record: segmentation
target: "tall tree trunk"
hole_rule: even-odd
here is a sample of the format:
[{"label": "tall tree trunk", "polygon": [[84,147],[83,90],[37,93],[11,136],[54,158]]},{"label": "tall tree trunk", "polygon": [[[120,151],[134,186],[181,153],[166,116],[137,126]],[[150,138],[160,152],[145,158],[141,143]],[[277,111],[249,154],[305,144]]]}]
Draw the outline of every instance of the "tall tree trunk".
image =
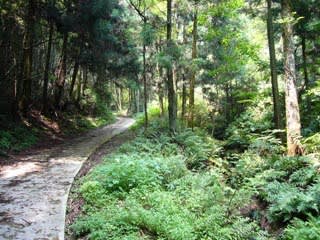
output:
[{"label": "tall tree trunk", "polygon": [[[143,75],[144,93],[144,111],[145,119],[144,123],[145,131],[148,127],[148,95],[147,84],[146,67],[146,44],[144,40],[143,43]],[[147,20],[144,16],[143,22],[144,20],[144,25],[146,28]]]},{"label": "tall tree trunk", "polygon": [[[185,67],[183,67],[182,72],[182,105],[181,118],[184,123],[185,119],[185,118],[187,110],[186,108],[187,106],[187,85],[186,72],[187,68]],[[183,26],[183,45],[186,46],[188,42],[187,35],[187,26],[186,21],[184,21]]]},{"label": "tall tree trunk", "polygon": [[182,105],[181,118],[183,122],[185,120],[186,110],[187,96],[185,95],[187,95],[186,80],[185,73],[183,73],[182,76],[182,82],[183,80],[182,85],[183,83],[182,88]]},{"label": "tall tree trunk", "polygon": [[36,5],[35,0],[29,0],[28,5],[28,13],[26,21],[26,27],[23,45],[23,54],[22,79],[22,90],[19,103],[19,108],[23,113],[25,115],[31,102],[32,82],[32,77],[33,55],[33,46],[34,38],[35,16],[35,11]]},{"label": "tall tree trunk", "polygon": [[140,87],[138,87],[136,94],[137,94],[136,99],[136,105],[137,113],[140,113]]},{"label": "tall tree trunk", "polygon": [[83,88],[82,83],[82,79],[85,75],[84,71],[82,71],[82,75],[80,70],[80,72],[80,76],[78,77],[77,92],[76,104],[80,110],[81,108],[80,102],[82,94],[81,91],[82,86]]},{"label": "tall tree trunk", "polygon": [[75,82],[76,84],[76,79],[78,74],[79,68],[79,62],[78,58],[75,62],[74,68],[73,70],[72,79],[70,87],[69,96],[71,100],[72,98],[73,93]]},{"label": "tall tree trunk", "polygon": [[[177,105],[175,89],[174,87],[173,74],[172,66],[169,66],[167,70],[167,77],[168,97],[168,105],[169,121],[169,125],[170,131],[174,133],[176,131]],[[172,0],[167,0],[167,47],[169,50],[172,46]]]},{"label": "tall tree trunk", "polygon": [[49,73],[50,66],[51,54],[52,44],[54,27],[53,22],[51,19],[49,25],[49,38],[48,42],[46,59],[44,75],[44,81],[42,99],[42,110],[45,114],[47,111],[48,105],[47,101],[48,101],[47,97],[48,91]]},{"label": "tall tree trunk", "polygon": [[290,0],[282,0],[282,17],[285,21],[283,25],[283,37],[284,59],[284,74],[285,84],[286,106],[287,147],[288,150],[287,155],[292,156],[302,153],[301,146],[299,140],[301,136],[301,128],[300,117],[296,84],[296,76],[294,51],[293,30],[293,14]]},{"label": "tall tree trunk", "polygon": [[[102,101],[106,100],[104,83],[106,79],[106,67],[102,65],[101,64],[98,68],[97,76],[96,80],[94,84],[94,87],[95,91],[100,99],[104,99]],[[111,94],[112,92],[112,81],[111,81],[109,86],[110,92]]]},{"label": "tall tree trunk", "polygon": [[225,106],[225,116],[227,123],[230,123],[231,121],[231,112],[230,95],[231,90],[230,87],[229,83],[228,81],[225,85],[225,93],[226,97]]},{"label": "tall tree trunk", "polygon": [[276,62],[275,46],[274,39],[273,19],[272,8],[272,0],[267,0],[267,25],[268,39],[269,47],[270,67],[271,77],[272,89],[273,99],[274,119],[274,123],[275,129],[282,129],[281,122],[280,105],[280,101],[278,83],[277,75]]},{"label": "tall tree trunk", "polygon": [[[192,69],[191,74],[190,83],[189,102],[189,120],[188,124],[193,130],[194,126],[194,98],[195,92],[194,94],[195,88],[195,81],[196,73],[194,69]],[[192,33],[193,37],[192,48],[192,60],[195,60],[197,57],[197,38],[198,30],[197,32],[198,24],[198,13],[196,8],[194,15],[193,24],[193,29]]]},{"label": "tall tree trunk", "polygon": [[[157,90],[159,102],[160,112],[160,117],[163,117],[164,113],[164,93],[162,85],[163,81],[163,68],[157,62],[156,69],[158,73],[157,82]],[[156,52],[159,53],[161,52],[161,36],[157,45],[156,43]]]},{"label": "tall tree trunk", "polygon": [[163,116],[164,116],[164,111],[165,113],[164,106],[164,95],[163,88],[161,83],[158,83],[158,95],[159,99],[160,111],[160,115]]},{"label": "tall tree trunk", "polygon": [[[306,45],[306,38],[304,32],[301,37],[302,53],[303,61],[304,79],[305,89],[306,91],[309,90],[310,86],[308,71],[307,66],[307,62]],[[307,95],[307,109],[309,113],[311,110],[311,102],[310,97],[311,96]]]},{"label": "tall tree trunk", "polygon": [[118,97],[119,107],[119,111],[122,111],[122,92],[121,88],[118,88]]},{"label": "tall tree trunk", "polygon": [[55,97],[55,107],[58,108],[60,107],[60,104],[63,93],[65,83],[66,75],[66,68],[67,54],[67,50],[68,34],[66,31],[63,35],[63,39],[62,54],[59,68],[58,77],[56,82]]},{"label": "tall tree trunk", "polygon": [[85,91],[87,87],[88,77],[88,73],[87,66],[85,66],[83,70],[83,82],[82,91],[82,95],[85,96]]},{"label": "tall tree trunk", "polygon": [[165,111],[164,110],[164,90],[162,84],[162,80],[164,79],[163,76],[163,68],[158,65],[158,67],[159,77],[157,86],[158,90],[158,94],[160,109],[160,115],[163,116]]}]

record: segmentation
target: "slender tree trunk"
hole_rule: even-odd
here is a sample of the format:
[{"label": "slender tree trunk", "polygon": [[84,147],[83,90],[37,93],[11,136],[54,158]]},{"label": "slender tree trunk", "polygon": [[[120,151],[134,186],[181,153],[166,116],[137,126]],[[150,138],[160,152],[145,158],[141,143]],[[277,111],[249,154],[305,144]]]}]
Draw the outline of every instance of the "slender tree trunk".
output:
[{"label": "slender tree trunk", "polygon": [[[22,111],[23,107],[23,100],[22,102],[23,96],[23,88],[24,74],[24,70],[25,54],[26,52],[24,48],[23,48],[20,54],[20,51],[18,56],[21,60],[19,62],[19,70],[17,74],[16,92],[15,107],[16,113],[20,113]],[[19,114],[16,114],[17,120],[19,119]],[[24,38],[25,40],[25,35]]]},{"label": "slender tree trunk", "polygon": [[137,113],[136,102],[136,90],[132,89],[131,91],[131,95],[132,107],[132,113]]},{"label": "slender tree trunk", "polygon": [[[144,40],[143,43],[143,75],[144,93],[144,111],[145,119],[144,123],[145,131],[148,127],[148,95],[147,84],[146,67],[146,44]],[[145,27],[147,23],[147,19],[145,18],[143,19],[144,23],[144,25]]]},{"label": "slender tree trunk", "polygon": [[137,113],[140,113],[140,88],[138,87],[137,91],[136,95],[137,93],[136,100]]},{"label": "slender tree trunk", "polygon": [[278,83],[277,75],[276,62],[275,46],[274,39],[273,21],[272,6],[272,0],[267,0],[267,23],[268,39],[269,47],[270,67],[271,77],[272,89],[273,99],[274,119],[274,123],[275,129],[282,129],[281,122],[280,105],[280,101]]},{"label": "slender tree trunk", "polygon": [[[105,96],[105,92],[104,83],[106,79],[106,70],[105,66],[101,65],[98,68],[97,77],[95,82],[94,85],[95,92],[96,92],[98,96],[102,101],[106,99]],[[110,85],[110,93],[112,93],[112,82],[111,80],[109,87]]]},{"label": "slender tree trunk", "polygon": [[71,100],[72,98],[73,93],[75,82],[76,84],[76,79],[78,74],[79,68],[79,62],[78,58],[75,62],[74,68],[73,70],[72,79],[70,87],[69,96]]},{"label": "slender tree trunk", "polygon": [[231,111],[230,107],[231,109],[230,100],[230,86],[228,81],[225,86],[225,93],[226,97],[225,106],[225,116],[227,123],[230,123],[231,121]]},{"label": "slender tree trunk", "polygon": [[[195,88],[195,81],[196,73],[194,69],[192,69],[191,74],[190,83],[189,102],[189,120],[188,124],[193,130],[194,126],[194,98],[195,92],[194,94]],[[192,60],[196,59],[197,57],[197,38],[198,30],[197,32],[198,24],[198,13],[196,8],[194,15],[193,24],[193,29],[192,33],[193,37],[192,48]]]},{"label": "slender tree trunk", "polygon": [[86,65],[83,70],[83,84],[82,91],[82,95],[85,96],[85,91],[87,87],[88,77],[88,71]]},{"label": "slender tree trunk", "polygon": [[123,91],[124,91],[122,87],[120,89],[120,98],[121,108],[123,108],[124,107],[126,103],[125,103],[123,95]]},{"label": "slender tree trunk", "polygon": [[284,63],[285,94],[286,96],[286,111],[287,143],[288,155],[292,156],[303,153],[302,152],[301,146],[299,141],[301,136],[301,128],[299,108],[297,92],[296,85],[296,78],[295,61],[294,52],[293,29],[293,15],[290,0],[282,0],[282,17],[285,21],[283,25]]},{"label": "slender tree trunk", "polygon": [[63,39],[62,54],[59,68],[58,77],[56,82],[55,97],[55,107],[58,108],[60,107],[60,104],[63,93],[66,76],[66,68],[67,54],[67,50],[68,34],[66,31],[63,35]]},{"label": "slender tree trunk", "polygon": [[[159,102],[160,110],[160,117],[163,117],[164,113],[164,102],[163,97],[164,99],[164,93],[163,89],[162,84],[164,78],[163,77],[163,68],[157,63],[156,69],[158,73],[157,84],[157,90]],[[161,39],[160,37],[159,42],[156,46],[156,50],[158,54],[159,53],[161,52]]]},{"label": "slender tree trunk", "polygon": [[157,86],[158,88],[158,93],[160,109],[160,115],[163,116],[164,116],[164,111],[165,113],[164,106],[164,91],[162,83],[163,77],[163,68],[158,65],[159,77]]},{"label": "slender tree trunk", "polygon": [[164,97],[163,88],[161,82],[159,82],[158,85],[158,95],[159,99],[160,111],[160,115],[163,116],[164,114]]},{"label": "slender tree trunk", "polygon": [[183,73],[182,76],[183,85],[182,86],[182,105],[181,118],[183,122],[185,120],[186,110],[187,97],[186,94],[187,96],[186,80],[185,73]]},{"label": "slender tree trunk", "polygon": [[24,38],[23,46],[23,50],[22,83],[22,90],[19,103],[19,110],[21,110],[24,115],[26,114],[29,106],[31,102],[32,82],[32,77],[33,55],[33,46],[34,38],[35,16],[35,9],[36,7],[35,0],[28,0],[28,13],[26,21],[26,30]]},{"label": "slender tree trunk", "polygon": [[42,99],[42,106],[43,106],[42,110],[45,114],[47,111],[48,105],[47,101],[48,102],[47,96],[48,92],[49,72],[50,67],[51,53],[53,36],[54,26],[52,20],[50,20],[49,27],[49,38],[48,42],[46,59],[44,75],[44,81]]},{"label": "slender tree trunk", "polygon": [[81,70],[80,72],[80,76],[78,78],[77,90],[77,94],[76,103],[79,109],[81,109],[80,100],[81,100],[82,92],[81,94],[82,82],[82,77],[86,76],[85,75],[84,70],[81,75]]},{"label": "slender tree trunk", "polygon": [[128,102],[129,100],[128,105],[127,114],[134,112],[132,110],[132,89],[130,88],[128,88]]},{"label": "slender tree trunk", "polygon": [[[172,66],[169,66],[167,70],[167,77],[168,97],[168,105],[169,121],[169,125],[170,131],[174,133],[176,130],[177,105],[175,89],[174,88],[173,73]],[[167,46],[169,50],[172,46],[172,0],[167,0]]]},{"label": "slender tree trunk", "polygon": [[118,97],[119,101],[118,99],[119,103],[119,111],[122,111],[122,102],[121,91],[122,93],[121,88],[118,88]]},{"label": "slender tree trunk", "polygon": [[[308,70],[307,66],[307,62],[306,45],[306,38],[304,34],[303,33],[301,37],[302,43],[301,41],[302,47],[302,53],[303,61],[304,79],[305,89],[306,91],[309,90],[310,86]],[[308,94],[306,98],[307,102],[307,109],[309,113],[311,110],[311,102],[310,97]]]},{"label": "slender tree trunk", "polygon": [[[187,85],[186,72],[187,68],[185,67],[183,67],[182,78],[182,105],[181,118],[184,123],[185,119],[185,118],[187,110]],[[186,46],[188,42],[187,35],[187,25],[185,21],[184,20],[183,27],[183,45]]]},{"label": "slender tree trunk", "polygon": [[122,111],[122,105],[121,92],[121,88],[116,86],[115,85],[116,100],[118,107],[117,105],[118,111]]}]

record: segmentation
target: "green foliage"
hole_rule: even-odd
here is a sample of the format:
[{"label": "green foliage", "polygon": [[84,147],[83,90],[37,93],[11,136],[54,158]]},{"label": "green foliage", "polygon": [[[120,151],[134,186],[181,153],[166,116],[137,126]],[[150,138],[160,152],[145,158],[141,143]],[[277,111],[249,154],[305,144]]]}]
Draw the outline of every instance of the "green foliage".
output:
[{"label": "green foliage", "polygon": [[[269,221],[275,223],[287,223],[295,217],[303,218],[309,215],[318,213],[320,209],[320,198],[319,177],[316,169],[308,158],[296,157],[281,157],[281,158],[273,156],[272,158],[263,160],[252,165],[255,166],[260,165],[260,167],[255,167],[249,170],[243,170],[253,166],[247,163],[244,167],[240,168],[237,166],[236,170],[244,175],[247,180],[245,185],[253,187],[260,198],[264,200],[268,205],[268,209],[267,213]],[[243,160],[239,160],[239,164],[243,162]]]},{"label": "green foliage", "polygon": [[254,148],[254,145],[259,148],[265,143],[275,145],[275,139],[271,136],[267,137],[263,137],[257,138],[257,134],[261,134],[270,129],[271,129],[272,110],[271,105],[269,99],[258,99],[251,104],[233,123],[231,123],[226,131],[227,142],[226,146],[227,148],[246,149],[253,143],[252,147]]},{"label": "green foliage", "polygon": [[143,157],[140,155],[131,154],[130,157],[123,154],[115,155],[112,160],[107,160],[111,163],[100,167],[95,170],[95,176],[92,176],[93,179],[101,183],[104,189],[109,192],[129,192],[133,189],[139,187],[150,187],[163,185],[179,177],[183,176],[186,170],[182,157],[172,157],[164,159],[155,157],[147,156]]},{"label": "green foliage", "polygon": [[29,147],[35,144],[38,140],[38,135],[36,129],[29,128],[22,125],[18,126],[16,126],[7,130],[0,130],[0,151],[5,151],[3,152],[10,150],[16,151],[20,151]]},{"label": "green foliage", "polygon": [[275,136],[280,132],[278,131],[266,131],[261,134],[252,135],[251,142],[248,148],[251,152],[254,152],[263,157],[272,155],[281,154],[285,151],[284,147],[283,147],[280,139]]},{"label": "green foliage", "polygon": [[174,139],[182,149],[182,150],[187,158],[186,161],[188,168],[193,169],[199,169],[203,168],[208,165],[209,162],[218,163],[218,155],[221,149],[217,141],[210,140],[205,134],[200,132],[196,136],[190,128],[186,130],[177,134]]},{"label": "green foliage", "polygon": [[216,122],[212,122],[211,118],[210,120],[210,115],[208,111],[209,108],[210,110],[210,105],[205,101],[198,99],[196,99],[194,107],[194,112],[196,113],[194,116],[194,127],[197,127],[201,129],[211,129],[213,124],[214,124],[215,126]]},{"label": "green foliage", "polygon": [[269,220],[273,222],[286,222],[290,220],[294,217],[300,217],[302,218],[310,214],[319,212],[319,208],[320,204],[319,199],[320,191],[319,184],[314,185],[305,190],[286,183],[280,183],[275,181],[269,184],[266,188],[267,195],[266,200],[271,203],[268,212]]},{"label": "green foliage", "polygon": [[320,109],[320,104],[318,100],[320,96],[320,83],[315,81],[314,86],[313,86],[307,91],[305,93],[302,97],[303,97],[303,100],[301,104],[301,110],[302,114],[301,115],[303,127],[302,132],[304,136],[308,137],[320,131],[320,117],[318,113],[319,113]]},{"label": "green foliage", "polygon": [[182,54],[180,47],[175,43],[171,42],[170,46],[166,46],[164,50],[158,54],[157,53],[156,59],[160,66],[168,69],[172,69],[174,62],[179,60],[181,58]]},{"label": "green foliage", "polygon": [[320,239],[320,217],[312,217],[311,215],[307,221],[303,221],[299,219],[295,219],[285,231],[285,233],[283,239],[286,240],[316,240]]},{"label": "green foliage", "polygon": [[[144,113],[137,113],[135,117],[135,124],[130,128],[133,129],[139,129],[144,125],[145,117]],[[150,121],[154,120],[160,116],[160,108],[156,106],[150,106],[148,109],[148,117]],[[159,120],[156,120],[159,124],[164,121],[157,119]],[[152,124],[154,125],[155,124],[151,122],[151,124]],[[164,126],[164,124],[160,125],[163,126]]]},{"label": "green foliage", "polygon": [[316,133],[304,139],[303,140],[302,142],[304,146],[306,151],[309,153],[319,153],[320,151],[320,133]]},{"label": "green foliage", "polygon": [[[276,143],[267,136],[265,140],[272,142],[270,146],[260,143],[260,137],[257,142],[253,142],[245,152],[240,154],[234,154],[229,157],[228,165],[227,169],[228,183],[240,191],[244,191],[251,196],[255,196],[255,198],[262,202],[266,209],[257,209],[251,216],[265,215],[270,223],[285,226],[295,218],[300,219],[295,221],[305,224],[304,222],[307,217],[318,216],[320,209],[320,181],[317,164],[313,156],[297,157],[291,157],[279,156]],[[293,234],[296,229],[289,227],[288,234]],[[262,146],[257,148],[257,144]],[[300,231],[305,231],[305,228]],[[289,237],[287,239],[294,239]]]},{"label": "green foliage", "polygon": [[149,24],[145,24],[143,27],[141,34],[142,40],[143,38],[143,43],[147,46],[151,45],[155,40],[156,32],[154,28]]}]

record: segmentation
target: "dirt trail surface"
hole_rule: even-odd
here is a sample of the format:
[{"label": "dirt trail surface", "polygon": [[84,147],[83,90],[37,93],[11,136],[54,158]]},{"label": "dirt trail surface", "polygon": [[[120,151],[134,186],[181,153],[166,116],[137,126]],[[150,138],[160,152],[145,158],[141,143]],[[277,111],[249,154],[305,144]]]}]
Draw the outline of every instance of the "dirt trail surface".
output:
[{"label": "dirt trail surface", "polygon": [[0,176],[0,239],[29,240],[35,239],[40,240],[64,240],[64,232],[66,205],[70,188],[75,177],[82,165],[93,152],[100,146],[114,136],[123,132],[129,128],[135,121],[129,118],[119,118],[116,123],[105,127],[93,130],[80,137],[67,142],[55,148],[48,150],[36,155],[27,156],[25,160],[10,166],[5,166],[1,169]]}]

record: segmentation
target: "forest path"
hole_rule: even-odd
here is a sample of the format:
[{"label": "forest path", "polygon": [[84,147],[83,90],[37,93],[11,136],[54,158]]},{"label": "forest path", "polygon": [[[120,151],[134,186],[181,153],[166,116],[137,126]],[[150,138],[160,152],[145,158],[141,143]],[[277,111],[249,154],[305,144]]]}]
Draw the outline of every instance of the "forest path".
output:
[{"label": "forest path", "polygon": [[65,142],[64,144],[46,151],[40,154],[29,156],[24,160],[12,166],[4,167],[0,173],[0,239],[28,240],[36,239],[39,240],[64,240],[65,215],[68,196],[70,188],[75,177],[82,165],[93,152],[100,146],[114,136],[123,132],[129,128],[135,121],[129,118],[118,118],[118,121],[114,124],[90,131],[84,135],[75,139]]}]

